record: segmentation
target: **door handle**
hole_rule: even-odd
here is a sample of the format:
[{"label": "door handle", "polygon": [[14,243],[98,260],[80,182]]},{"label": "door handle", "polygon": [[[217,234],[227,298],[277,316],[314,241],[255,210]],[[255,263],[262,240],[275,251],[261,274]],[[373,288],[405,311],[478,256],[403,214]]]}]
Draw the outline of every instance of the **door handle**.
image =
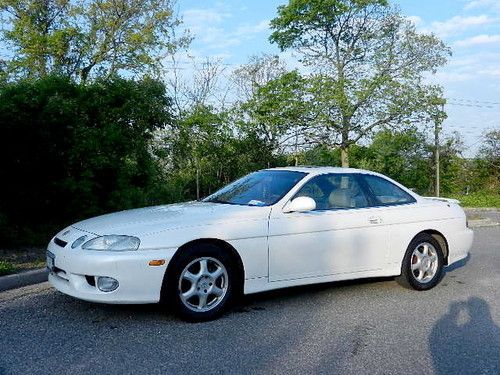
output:
[{"label": "door handle", "polygon": [[382,223],[382,219],[380,217],[372,216],[373,217],[369,217],[369,219],[368,219],[371,224],[378,224]]}]

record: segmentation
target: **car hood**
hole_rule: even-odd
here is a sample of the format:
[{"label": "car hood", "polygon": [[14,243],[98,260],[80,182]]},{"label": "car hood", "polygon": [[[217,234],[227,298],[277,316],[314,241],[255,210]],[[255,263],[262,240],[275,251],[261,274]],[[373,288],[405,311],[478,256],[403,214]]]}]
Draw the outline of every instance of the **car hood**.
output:
[{"label": "car hood", "polygon": [[245,206],[203,202],[188,202],[184,203],[157,206],[128,210],[104,215],[81,221],[72,225],[75,228],[98,235],[111,234],[134,235],[141,235],[179,228],[204,225],[223,224],[227,222],[244,221],[260,219],[267,219],[271,207]]}]

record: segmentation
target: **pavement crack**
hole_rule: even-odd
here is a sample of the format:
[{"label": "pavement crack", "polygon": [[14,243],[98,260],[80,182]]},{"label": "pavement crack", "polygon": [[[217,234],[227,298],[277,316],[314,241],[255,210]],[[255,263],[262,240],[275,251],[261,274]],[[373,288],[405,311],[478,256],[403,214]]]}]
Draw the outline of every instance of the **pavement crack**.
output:
[{"label": "pavement crack", "polygon": [[353,335],[351,352],[351,356],[357,356],[367,345],[366,338],[369,333],[369,331],[373,329],[373,326],[366,324],[360,324],[362,325],[357,325],[354,329]]}]

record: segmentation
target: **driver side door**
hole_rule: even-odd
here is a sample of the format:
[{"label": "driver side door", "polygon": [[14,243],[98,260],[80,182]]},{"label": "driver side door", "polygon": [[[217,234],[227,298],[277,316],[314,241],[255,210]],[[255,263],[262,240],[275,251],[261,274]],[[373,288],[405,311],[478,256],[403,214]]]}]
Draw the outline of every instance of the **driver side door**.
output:
[{"label": "driver side door", "polygon": [[344,174],[337,173],[316,176],[306,182],[294,197],[309,196],[316,201],[316,209],[312,211],[284,213],[280,208],[271,212],[269,224],[269,281],[280,281],[332,275],[342,273],[352,273],[380,269],[385,265],[388,249],[388,229],[383,223],[380,211],[374,216],[369,194],[363,190],[363,186],[357,174]]}]

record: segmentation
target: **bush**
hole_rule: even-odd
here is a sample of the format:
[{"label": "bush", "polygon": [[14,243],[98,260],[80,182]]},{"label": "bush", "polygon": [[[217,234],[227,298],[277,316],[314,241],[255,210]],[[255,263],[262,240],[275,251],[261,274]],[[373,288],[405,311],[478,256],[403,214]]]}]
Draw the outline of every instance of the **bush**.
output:
[{"label": "bush", "polygon": [[479,193],[475,193],[467,195],[457,195],[451,197],[459,200],[462,206],[467,207],[493,207],[500,208],[500,195],[491,193],[481,192],[477,192]]},{"label": "bush", "polygon": [[11,263],[4,261],[0,260],[0,276],[7,275],[15,272],[15,268]]},{"label": "bush", "polygon": [[149,204],[155,201],[151,194],[158,175],[158,167],[150,147],[155,131],[171,121],[169,110],[170,102],[161,83],[147,79],[139,82],[117,78],[85,85],[79,85],[65,78],[50,77],[34,82],[19,82],[0,86],[0,182],[0,245],[45,244],[56,229],[74,221],[106,212]]}]

